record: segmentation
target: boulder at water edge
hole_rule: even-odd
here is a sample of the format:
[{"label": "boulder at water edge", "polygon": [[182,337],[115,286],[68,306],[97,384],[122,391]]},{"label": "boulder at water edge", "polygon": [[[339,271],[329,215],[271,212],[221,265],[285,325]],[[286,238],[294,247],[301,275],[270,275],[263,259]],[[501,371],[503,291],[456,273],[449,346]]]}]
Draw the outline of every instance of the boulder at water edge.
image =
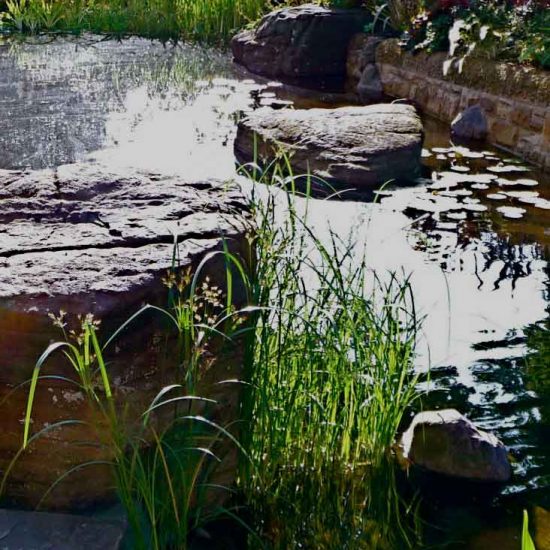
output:
[{"label": "boulder at water edge", "polygon": [[439,411],[428,411],[417,414],[408,429],[401,438],[400,446],[404,458],[414,465],[428,472],[472,481],[497,483],[509,481],[511,474],[511,469],[506,449],[496,436],[479,429],[469,420],[453,408]]},{"label": "boulder at water edge", "polygon": [[243,163],[257,160],[264,165],[275,158],[281,150],[289,155],[294,174],[310,174],[316,179],[323,180],[336,189],[353,189],[359,192],[370,191],[391,180],[406,181],[414,179],[419,174],[423,137],[422,124],[414,108],[403,104],[381,104],[369,106],[302,110],[261,108],[251,113],[240,122],[235,143],[235,152],[238,160]]},{"label": "boulder at water edge", "polygon": [[488,132],[488,125],[487,118],[483,109],[478,105],[473,105],[457,115],[457,117],[451,122],[451,131],[452,135],[459,138],[481,140],[486,139]]},{"label": "boulder at water edge", "polygon": [[235,61],[254,73],[270,77],[311,78],[344,77],[346,72],[347,49],[353,35],[364,30],[365,26],[372,18],[366,10],[348,9],[331,9],[315,5],[301,6],[281,9],[266,15],[255,30],[246,30],[235,36],[232,42],[232,49]]},{"label": "boulder at water edge", "polygon": [[[37,359],[50,343],[63,337],[47,316],[65,310],[69,318],[90,313],[102,320],[100,337],[103,342],[126,320],[146,303],[167,307],[167,291],[162,280],[173,265],[175,238],[179,243],[178,262],[181,268],[194,270],[207,255],[222,249],[222,238],[233,253],[241,256],[246,252],[246,201],[236,188],[212,181],[188,182],[181,178],[147,174],[114,173],[97,165],[80,164],[39,171],[0,171],[0,404],[1,423],[0,446],[0,471],[4,470],[21,446],[28,386],[22,384],[29,380]],[[60,377],[40,380],[34,404],[32,434],[60,421],[77,420],[82,423],[51,429],[33,443],[18,460],[8,480],[4,497],[33,507],[58,478],[72,469],[76,469],[52,491],[44,504],[52,509],[86,506],[110,497],[113,491],[112,471],[104,463],[112,458],[108,449],[100,446],[103,431],[79,387]],[[106,353],[115,398],[131,428],[162,387],[182,381],[177,359],[167,340],[166,327],[152,314],[135,321]],[[229,394],[214,382],[238,376],[238,363],[214,359],[196,394],[213,396],[220,404],[215,413],[221,424],[230,419],[237,406],[235,392]],[[60,352],[45,364],[43,374],[75,379],[75,372]],[[214,285],[223,286],[225,266],[219,255],[204,267]],[[90,461],[95,464],[79,470],[75,468]]]}]

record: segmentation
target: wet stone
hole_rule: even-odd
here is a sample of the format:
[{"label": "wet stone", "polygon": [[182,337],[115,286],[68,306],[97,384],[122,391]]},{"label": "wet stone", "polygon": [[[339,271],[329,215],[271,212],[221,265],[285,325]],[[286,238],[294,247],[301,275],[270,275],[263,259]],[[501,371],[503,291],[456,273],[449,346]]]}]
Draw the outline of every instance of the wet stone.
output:
[{"label": "wet stone", "polygon": [[[14,392],[10,390],[29,380],[36,360],[51,342],[63,338],[47,316],[63,310],[69,314],[70,328],[77,329],[76,316],[90,313],[102,321],[100,336],[103,341],[145,304],[167,307],[167,290],[162,280],[174,264],[174,244],[177,240],[178,268],[195,271],[202,259],[226,247],[241,259],[246,252],[247,204],[238,188],[218,181],[187,181],[182,177],[143,173],[119,173],[100,165],[78,164],[40,171],[0,171],[0,395],[2,422],[0,441],[0,471],[4,469],[22,443],[22,427],[27,397],[26,385]],[[4,496],[12,502],[35,506],[55,480],[76,466],[93,461],[95,466],[80,469],[55,488],[43,505],[55,509],[85,507],[112,498],[113,480],[105,461],[111,459],[107,449],[98,448],[93,411],[75,385],[62,379],[39,382],[33,414],[33,433],[64,420],[89,422],[46,432],[19,459],[8,480]],[[176,381],[177,359],[165,359],[165,348],[159,345],[160,323],[148,316],[124,332],[107,358],[116,401],[125,406],[129,423],[138,419],[160,389]],[[228,368],[239,366],[227,360],[222,373],[211,368],[199,393],[207,396],[218,380],[239,375]],[[223,259],[218,255],[206,264],[204,274],[210,277],[213,285],[223,288],[225,279]],[[47,374],[75,378],[75,373],[62,355],[52,357],[45,367]],[[220,405],[219,416],[227,420],[228,408]],[[239,304],[239,287],[234,287],[235,298]],[[222,400],[231,404],[234,396],[225,396]]]},{"label": "wet stone", "polygon": [[360,193],[374,189],[391,180],[410,182],[417,178],[420,171],[423,136],[421,120],[412,106],[399,104],[379,104],[361,107],[346,107],[334,109],[278,110],[263,108],[251,113],[240,122],[235,143],[236,158],[243,163],[258,160],[267,164],[276,158],[282,150],[287,153],[295,174],[307,174],[337,189],[352,189]]},{"label": "wet stone", "polygon": [[0,510],[0,544],[2,549],[7,550],[73,550],[77,548],[81,550],[116,550],[120,548],[125,529],[124,523],[117,521],[105,521],[64,514],[57,514],[19,511],[11,510]]}]

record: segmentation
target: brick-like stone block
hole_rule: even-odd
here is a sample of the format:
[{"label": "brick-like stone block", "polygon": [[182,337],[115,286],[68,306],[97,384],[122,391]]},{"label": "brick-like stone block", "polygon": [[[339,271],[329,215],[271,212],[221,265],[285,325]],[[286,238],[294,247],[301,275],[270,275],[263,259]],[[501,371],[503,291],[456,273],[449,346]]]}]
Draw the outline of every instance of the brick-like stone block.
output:
[{"label": "brick-like stone block", "polygon": [[490,128],[490,136],[497,144],[508,147],[514,147],[517,141],[518,131],[517,127],[510,123],[509,121],[498,118]]},{"label": "brick-like stone block", "polygon": [[529,129],[531,125],[531,120],[533,111],[531,107],[525,104],[520,103],[516,103],[513,108],[511,119],[513,123],[523,128]]}]

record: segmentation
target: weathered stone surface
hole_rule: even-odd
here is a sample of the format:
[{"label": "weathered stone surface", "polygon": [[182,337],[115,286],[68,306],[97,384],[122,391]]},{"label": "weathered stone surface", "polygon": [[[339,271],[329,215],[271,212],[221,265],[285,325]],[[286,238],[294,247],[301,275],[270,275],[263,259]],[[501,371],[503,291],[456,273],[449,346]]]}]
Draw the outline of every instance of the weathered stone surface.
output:
[{"label": "weathered stone surface", "polygon": [[365,10],[343,9],[330,9],[315,5],[305,5],[297,7],[286,8],[267,14],[256,29],[241,32],[232,40],[232,49],[235,60],[257,74],[274,77],[301,78],[345,77],[348,45],[353,35],[361,31],[371,18]]},{"label": "weathered stone surface", "polygon": [[[545,124],[545,118],[550,121],[550,76],[548,71],[511,63],[500,63],[473,56],[468,59],[461,72],[454,71],[444,72],[445,53],[428,54],[424,52],[414,54],[401,50],[397,40],[389,39],[382,42],[376,49],[376,64],[379,71],[385,95],[396,98],[412,100],[422,112],[440,119],[450,124],[460,112],[479,104],[486,114],[488,130],[486,138],[489,143],[515,153],[546,170],[550,169],[550,122]],[[479,79],[481,73],[485,78]],[[526,147],[527,142],[533,146]]]},{"label": "weathered stone surface", "polygon": [[378,69],[374,63],[365,67],[360,80],[357,86],[357,91],[360,101],[364,103],[371,103],[379,101],[383,98],[383,88]]},{"label": "weathered stone surface", "polygon": [[285,110],[259,109],[240,122],[235,143],[235,154],[241,163],[252,161],[256,150],[260,161],[271,161],[280,147],[289,154],[295,174],[310,174],[329,183],[336,188],[354,189],[360,192],[370,190],[390,180],[409,180],[415,177],[420,167],[420,159],[423,136],[421,122],[413,107],[401,104],[382,104],[360,107],[347,107],[336,109]]},{"label": "weathered stone surface", "polygon": [[347,86],[356,92],[361,103],[373,103],[381,100],[383,96],[383,88],[378,69],[376,65],[376,49],[383,39],[379,37],[361,33],[353,37],[348,50],[347,75],[348,81]]},{"label": "weathered stone surface", "polygon": [[479,91],[510,99],[518,100],[544,107],[550,105],[550,76],[549,71],[531,66],[504,62],[496,62],[483,57],[470,56],[464,64],[461,71],[455,69],[444,74],[443,65],[447,59],[447,54],[443,52],[432,54],[425,52],[415,53],[404,51],[399,45],[399,39],[390,39],[384,41],[376,50],[377,64],[386,64],[406,69],[412,72],[417,72],[423,76],[456,84]]},{"label": "weathered stone surface", "polygon": [[413,464],[429,472],[464,479],[481,482],[507,482],[511,476],[511,468],[504,445],[493,435],[478,429],[474,424],[456,410],[447,409],[438,411],[428,411],[417,414],[407,431],[402,436],[400,446],[404,457]]},{"label": "weathered stone surface", "polygon": [[5,550],[76,550],[117,550],[120,546],[126,526],[121,522],[111,521],[104,521],[72,515],[16,511],[10,510],[0,510],[0,519],[1,547]]},{"label": "weathered stone surface", "polygon": [[[172,265],[174,235],[178,236],[181,268],[195,268],[206,255],[222,248],[222,238],[236,255],[245,253],[245,201],[236,188],[217,182],[188,182],[176,177],[163,177],[153,174],[118,174],[94,165],[82,164],[35,172],[0,171],[0,411],[3,420],[0,441],[0,467],[2,471],[22,443],[22,424],[27,396],[27,386],[14,389],[29,379],[36,360],[51,341],[59,340],[61,335],[46,315],[64,310],[72,315],[92,313],[103,321],[100,336],[106,338],[145,303],[167,306],[167,292],[161,280]],[[110,459],[106,450],[97,446],[102,436],[102,426],[94,427],[96,418],[78,387],[59,379],[40,381],[33,413],[33,433],[62,420],[82,420],[91,423],[53,429],[33,443],[17,462],[7,485],[6,496],[18,502],[34,506],[53,482],[73,467],[88,461]],[[176,382],[176,358],[161,345],[165,332],[159,320],[148,315],[123,334],[106,356],[117,401],[126,408],[127,419],[137,418],[163,386]],[[89,505],[112,494],[111,470],[103,464],[76,471],[53,491],[45,504],[53,509]],[[75,378],[75,374],[60,353],[44,366],[44,374]],[[212,392],[213,381],[235,376],[228,361],[222,372],[210,369],[199,392]],[[213,283],[223,287],[224,262],[218,257],[207,264],[206,271]],[[232,397],[220,395],[220,410],[236,406]]]},{"label": "weathered stone surface", "polygon": [[366,66],[370,65],[376,62],[376,49],[383,39],[379,37],[363,33],[359,33],[353,37],[348,48],[347,69],[347,78],[358,81],[361,77]]},{"label": "weathered stone surface", "polygon": [[482,108],[479,105],[475,105],[468,108],[457,116],[451,123],[451,131],[454,136],[462,138],[471,139],[482,140],[486,139],[489,130],[487,118]]}]

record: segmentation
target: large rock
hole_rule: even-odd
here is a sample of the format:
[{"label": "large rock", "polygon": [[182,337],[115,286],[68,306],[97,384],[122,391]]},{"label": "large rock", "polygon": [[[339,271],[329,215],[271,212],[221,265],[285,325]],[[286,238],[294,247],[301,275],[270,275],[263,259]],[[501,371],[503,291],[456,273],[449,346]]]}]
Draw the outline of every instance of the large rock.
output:
[{"label": "large rock", "polygon": [[[61,335],[48,318],[48,313],[69,312],[69,324],[73,316],[91,313],[102,320],[100,335],[104,341],[124,321],[146,303],[167,306],[167,290],[161,280],[173,264],[174,239],[179,240],[179,266],[193,269],[211,252],[222,249],[222,238],[236,255],[245,253],[246,204],[238,189],[211,181],[187,182],[177,177],[163,177],[153,174],[121,175],[93,165],[71,165],[52,170],[25,172],[0,170],[0,413],[3,419],[0,440],[0,470],[4,470],[22,443],[22,429],[28,386],[17,387],[29,379],[38,357],[51,341],[59,340]],[[33,434],[58,421],[78,419],[89,423],[56,428],[37,440],[20,458],[8,480],[5,496],[20,503],[35,505],[55,480],[78,464],[111,459],[107,450],[98,446],[103,434],[93,426],[96,417],[78,387],[57,378],[40,381],[35,402],[32,428]],[[106,353],[117,402],[124,407],[129,422],[140,415],[162,387],[181,380],[176,374],[177,358],[162,345],[167,330],[152,314],[133,324]],[[74,472],[52,492],[44,505],[55,509],[90,505],[112,495],[112,472],[107,466],[98,464]],[[220,401],[220,416],[237,407],[234,395],[228,396],[213,382],[239,375],[229,369],[233,364],[222,361],[217,371],[214,363],[196,393],[209,394]],[[44,366],[44,374],[75,378],[75,373],[60,353]],[[225,267],[220,257],[206,264],[205,275],[210,275],[212,283],[223,287]]]},{"label": "large rock", "polygon": [[479,429],[469,420],[453,408],[439,411],[428,411],[417,414],[407,431],[403,434],[400,445],[404,458],[426,471],[451,477],[481,482],[507,482],[511,476],[511,468],[505,447],[495,436]]},{"label": "large rock", "polygon": [[295,174],[310,174],[316,179],[323,180],[338,189],[353,189],[359,192],[369,191],[391,180],[401,181],[414,179],[419,172],[423,137],[421,121],[412,106],[401,104],[382,104],[362,107],[347,107],[335,109],[279,110],[264,108],[254,111],[240,122],[235,143],[235,152],[239,161],[244,163],[257,160],[266,165],[282,150],[288,153]]},{"label": "large rock", "polygon": [[453,136],[466,139],[471,139],[482,140],[486,139],[489,131],[487,118],[485,113],[480,105],[475,105],[458,114],[451,124],[451,131]]},{"label": "large rock", "polygon": [[283,8],[265,16],[257,28],[253,30],[246,30],[235,36],[232,42],[232,49],[235,60],[253,72],[264,76],[288,78],[314,78],[345,77],[348,45],[354,34],[362,31],[371,18],[366,10],[344,9],[331,9],[315,5],[305,5],[300,7]]},{"label": "large rock", "polygon": [[376,65],[376,49],[383,39],[375,36],[362,33],[354,36],[351,41],[348,49],[347,70],[347,87],[356,93],[359,99],[363,103],[373,103],[381,100],[383,96],[383,87],[378,69]]}]

